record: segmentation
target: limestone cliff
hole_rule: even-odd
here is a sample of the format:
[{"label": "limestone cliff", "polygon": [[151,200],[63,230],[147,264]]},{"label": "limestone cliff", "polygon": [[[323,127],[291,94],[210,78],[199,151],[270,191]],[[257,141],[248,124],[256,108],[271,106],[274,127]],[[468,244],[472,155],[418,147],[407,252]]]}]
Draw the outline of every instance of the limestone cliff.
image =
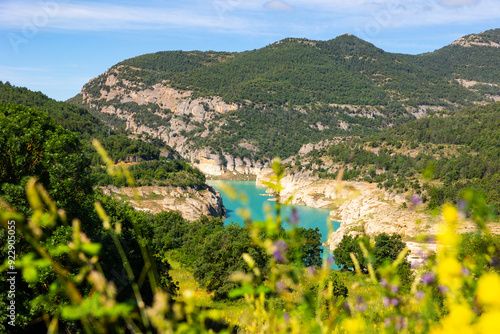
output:
[{"label": "limestone cliff", "polygon": [[268,162],[264,163],[246,158],[235,157],[229,154],[222,154],[224,162],[218,154],[210,154],[208,149],[204,150],[197,150],[191,154],[191,161],[192,165],[200,169],[205,175],[218,176],[228,173],[233,173],[249,175],[250,174],[257,175],[270,166]]},{"label": "limestone cliff", "polygon": [[[214,96],[207,98],[193,97],[193,92],[170,88],[168,81],[148,86],[142,83],[131,82],[121,77],[126,74],[126,69],[122,66],[115,66],[83,87],[81,93],[82,103],[86,105],[100,113],[104,113],[125,121],[127,129],[136,135],[145,134],[160,139],[173,148],[192,164],[208,175],[218,176],[225,173],[256,174],[269,164],[245,158],[239,158],[226,153],[218,154],[213,154],[209,148],[199,148],[186,136],[187,132],[197,129],[202,131],[199,135],[206,138],[212,131],[217,132],[221,122],[216,117],[239,108],[238,104],[224,102],[220,97]],[[250,144],[242,143],[245,148],[251,150],[259,150]],[[142,113],[141,117],[137,117],[137,113]],[[149,118],[153,121],[143,121]]]},{"label": "limestone cliff", "polygon": [[179,187],[154,187],[120,188],[112,186],[102,187],[104,193],[117,199],[129,202],[136,210],[145,211],[149,211],[153,213],[158,213],[164,211],[177,211],[186,219],[193,221],[199,218],[203,215],[222,217],[226,211],[221,198],[220,193],[210,186],[206,185],[202,187],[187,187],[183,188]]},{"label": "limestone cliff", "polygon": [[[132,82],[120,77],[127,74],[125,66],[115,66],[98,77],[93,79],[83,87],[80,95],[83,104],[98,112],[110,115],[125,122],[128,130],[135,134],[147,134],[160,139],[175,149],[185,158],[192,158],[197,159],[197,155],[192,148],[193,144],[185,137],[185,133],[198,128],[206,129],[200,136],[207,136],[209,132],[205,127],[217,116],[239,108],[239,105],[224,102],[220,97],[214,96],[206,98],[201,97],[195,98],[192,92],[171,88],[167,80],[148,87],[145,83]],[[216,121],[212,126],[217,127]]]}]

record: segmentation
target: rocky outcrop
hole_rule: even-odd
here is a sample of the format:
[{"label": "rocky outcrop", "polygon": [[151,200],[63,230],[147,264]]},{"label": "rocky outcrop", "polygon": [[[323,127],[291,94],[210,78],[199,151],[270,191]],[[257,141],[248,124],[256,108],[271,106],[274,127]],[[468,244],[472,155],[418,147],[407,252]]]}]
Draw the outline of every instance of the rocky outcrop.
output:
[{"label": "rocky outcrop", "polygon": [[[187,140],[184,134],[195,129],[205,130],[200,136],[208,136],[207,127],[209,123],[216,127],[217,123],[210,123],[217,115],[236,110],[241,106],[237,104],[224,102],[220,96],[202,97],[193,97],[193,92],[171,88],[167,80],[147,87],[144,83],[131,82],[119,77],[128,70],[123,66],[115,66],[97,78],[92,80],[81,89],[82,103],[100,112],[112,115],[126,122],[126,128],[135,134],[147,134],[160,139],[175,149],[185,158],[190,159],[193,154],[192,143]],[[136,111],[129,111],[125,105],[131,102],[135,103],[139,106],[155,106],[148,111],[164,121],[160,124],[152,123],[151,124],[140,121],[135,116]],[[96,87],[101,88],[96,95],[95,91]]]},{"label": "rocky outcrop", "polygon": [[153,213],[158,213],[164,211],[177,211],[186,219],[193,221],[204,215],[219,217],[223,217],[226,211],[224,207],[220,193],[210,186],[206,185],[200,188],[190,187],[144,187],[128,188],[126,187],[120,188],[112,186],[102,187],[104,193],[117,199],[129,202],[136,210],[143,211],[149,211]]},{"label": "rocky outcrop", "polygon": [[335,138],[328,140],[323,140],[316,143],[312,143],[304,144],[300,149],[298,153],[298,154],[302,156],[307,154],[314,150],[318,150],[330,147],[331,146],[336,145],[343,141],[344,141],[348,138],[344,137],[342,138],[341,137]]},{"label": "rocky outcrop", "polygon": [[[423,231],[429,231],[436,224],[431,218],[417,210],[403,208],[405,202],[407,207],[411,206],[409,202],[404,195],[391,193],[379,188],[373,183],[349,181],[342,181],[338,182],[334,180],[320,179],[310,173],[310,172],[287,175],[282,181],[283,190],[281,194],[283,200],[293,195],[292,204],[309,206],[319,208],[328,208],[332,210],[330,214],[333,220],[342,222],[340,228],[329,237],[328,244],[330,248],[334,249],[345,234],[357,234],[364,232],[369,235],[374,235],[384,232],[401,234],[405,237],[413,238]],[[268,179],[269,174],[262,174],[258,176],[257,182]],[[415,221],[423,221],[416,225]]]},{"label": "rocky outcrop", "polygon": [[479,34],[472,34],[462,37],[455,41],[450,44],[453,45],[458,45],[463,47],[482,46],[498,48],[500,48],[500,43],[490,40],[486,37]]},{"label": "rocky outcrop", "polygon": [[[96,97],[95,95],[87,93],[86,87],[83,88],[81,94],[84,103],[91,105],[98,100],[108,102],[117,100],[121,103],[134,102],[140,105],[156,104],[162,110],[169,110],[178,115],[192,115],[197,121],[202,121],[216,113],[225,113],[229,111],[238,109],[238,105],[225,103],[220,97],[216,96],[208,98],[192,98],[192,92],[174,89],[169,86],[168,81],[164,81],[149,87],[121,79],[117,79],[121,72],[125,70],[123,66],[116,66],[101,75],[105,80],[104,86],[100,89],[100,96]],[[110,108],[102,111],[104,112],[117,112]],[[161,113],[157,114],[161,117]]]},{"label": "rocky outcrop", "polygon": [[212,154],[208,153],[208,150],[197,150],[191,154],[191,164],[201,170],[204,174],[214,176],[219,176],[229,172],[248,175],[250,174],[255,175],[262,173],[262,171],[269,167],[269,163],[264,163],[246,158],[233,157],[232,155],[228,154],[218,155],[220,154]]}]

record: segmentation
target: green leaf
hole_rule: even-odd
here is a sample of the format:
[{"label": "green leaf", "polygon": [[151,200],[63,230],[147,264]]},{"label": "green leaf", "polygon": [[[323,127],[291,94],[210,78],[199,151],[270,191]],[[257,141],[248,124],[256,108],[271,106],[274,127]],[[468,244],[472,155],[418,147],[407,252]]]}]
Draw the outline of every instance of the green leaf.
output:
[{"label": "green leaf", "polygon": [[265,294],[270,292],[272,290],[269,287],[261,284],[257,289],[256,292],[258,294],[264,293]]},{"label": "green leaf", "polygon": [[66,306],[62,308],[61,317],[66,320],[77,320],[83,318],[86,314],[86,312],[79,306]]},{"label": "green leaf", "polygon": [[231,298],[235,298],[243,296],[246,294],[248,294],[250,295],[254,293],[254,290],[252,286],[248,284],[244,284],[242,287],[236,288],[230,291],[228,295]]},{"label": "green leaf", "polygon": [[97,243],[83,243],[81,246],[81,250],[85,253],[90,256],[93,256],[98,255],[102,246],[101,244]]},{"label": "green leaf", "polygon": [[52,256],[59,256],[66,253],[69,253],[70,249],[70,247],[66,245],[62,244],[58,245],[56,247],[49,250],[49,254]]},{"label": "green leaf", "polygon": [[37,281],[38,275],[35,266],[29,266],[23,268],[22,272],[24,280],[29,283],[33,283]]}]

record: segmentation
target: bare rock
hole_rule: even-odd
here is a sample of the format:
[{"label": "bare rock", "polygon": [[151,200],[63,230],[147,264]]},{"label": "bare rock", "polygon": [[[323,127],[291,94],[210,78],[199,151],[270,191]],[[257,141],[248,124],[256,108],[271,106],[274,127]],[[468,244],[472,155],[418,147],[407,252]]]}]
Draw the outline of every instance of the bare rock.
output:
[{"label": "bare rock", "polygon": [[165,211],[177,211],[186,219],[193,221],[204,215],[219,217],[223,217],[226,211],[223,205],[220,193],[210,186],[206,185],[200,188],[192,187],[152,187],[120,188],[112,186],[102,187],[103,192],[117,199],[128,201],[137,211],[148,211],[153,213],[157,213]]}]

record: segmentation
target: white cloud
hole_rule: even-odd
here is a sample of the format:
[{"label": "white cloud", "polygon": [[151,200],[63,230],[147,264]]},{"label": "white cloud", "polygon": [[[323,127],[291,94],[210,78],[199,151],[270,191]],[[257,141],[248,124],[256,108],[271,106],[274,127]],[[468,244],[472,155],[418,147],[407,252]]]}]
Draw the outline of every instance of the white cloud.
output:
[{"label": "white cloud", "polygon": [[268,9],[285,12],[291,12],[293,11],[293,7],[282,1],[276,0],[272,1],[270,1],[265,3],[263,6]]},{"label": "white cloud", "polygon": [[453,7],[467,5],[473,5],[478,4],[480,0],[438,0],[438,2],[445,6]]},{"label": "white cloud", "polygon": [[28,26],[33,26],[37,28],[48,28],[68,30],[98,31],[105,30],[121,30],[162,29],[170,27],[191,28],[206,28],[240,30],[248,29],[255,25],[244,19],[232,16],[225,15],[223,20],[213,7],[211,11],[196,10],[186,7],[182,8],[165,6],[161,7],[136,6],[90,2],[70,3],[49,2],[50,7],[42,2],[14,2],[0,3],[0,27],[12,29],[24,29]]},{"label": "white cloud", "polygon": [[[356,35],[362,38],[374,37],[380,30],[394,28],[436,26],[446,24],[472,24],[480,22],[500,22],[500,7],[497,0],[311,0],[194,0],[178,2],[170,1],[145,1],[138,4],[130,2],[96,2],[57,0],[45,0],[50,6],[38,1],[30,0],[26,1],[0,0],[0,28],[24,31],[28,34],[44,28],[79,31],[105,31],[191,29],[258,35],[274,34],[280,31],[299,32],[316,32],[320,34],[326,31],[353,32],[362,31]],[[283,19],[278,16],[273,20],[269,20],[269,16],[264,17],[258,13],[269,9],[276,11],[293,11],[297,19],[284,26]],[[294,23],[298,27],[291,31]]]},{"label": "white cloud", "polygon": [[358,37],[370,38],[376,36],[383,29],[413,27],[433,27],[443,25],[467,25],[486,22],[490,24],[497,22],[497,26],[490,26],[497,29],[500,21],[500,7],[497,0],[390,0],[386,1],[380,0],[354,0],[350,1],[330,0],[287,0],[299,13],[304,10],[314,11],[315,21],[311,26],[322,26],[326,24],[332,29],[339,31],[357,31]]}]

